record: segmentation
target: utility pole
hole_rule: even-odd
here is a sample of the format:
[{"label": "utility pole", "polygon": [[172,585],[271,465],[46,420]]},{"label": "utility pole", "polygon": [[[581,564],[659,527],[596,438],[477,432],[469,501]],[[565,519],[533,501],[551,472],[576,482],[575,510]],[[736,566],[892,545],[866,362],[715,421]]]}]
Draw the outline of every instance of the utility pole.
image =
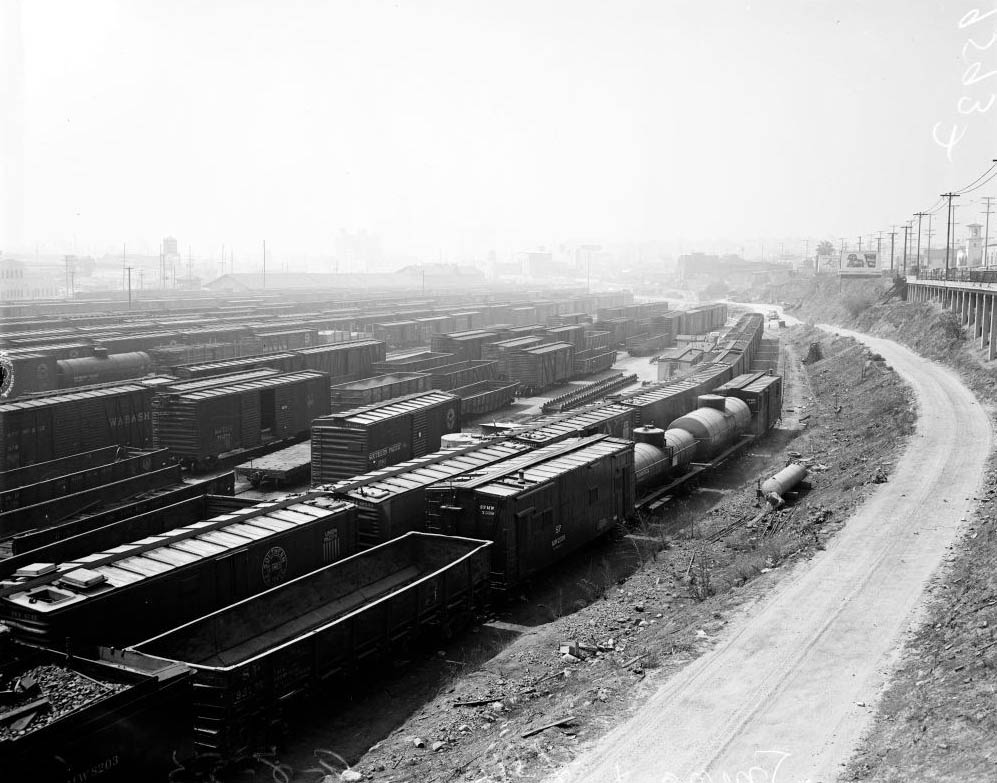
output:
[{"label": "utility pole", "polygon": [[130,311],[132,304],[131,279],[131,274],[133,267],[131,266],[126,266],[127,274],[127,279],[128,301],[128,307]]},{"label": "utility pole", "polygon": [[862,235],[858,235],[858,250],[861,254],[862,248]]},{"label": "utility pole", "polygon": [[70,291],[70,258],[69,254],[64,256],[66,279],[66,293],[68,299],[71,296]]},{"label": "utility pole", "polygon": [[917,246],[917,261],[918,275],[922,274],[921,273],[921,232],[922,218],[929,213],[918,212],[914,214],[918,219]]},{"label": "utility pole", "polygon": [[263,288],[266,289],[266,240],[263,240],[263,272],[262,276]]},{"label": "utility pole", "polygon": [[839,275],[841,270],[843,267],[843,257],[845,242],[844,238],[841,238],[840,241],[839,266]]},{"label": "utility pole", "polygon": [[125,273],[126,265],[126,244],[123,244],[122,265],[122,291],[125,287],[125,279],[126,271]]},{"label": "utility pole", "polygon": [[889,234],[891,241],[891,261],[890,270],[892,275],[894,271],[894,264],[895,254],[894,250],[895,246],[896,226],[892,226],[893,230]]},{"label": "utility pole", "polygon": [[904,224],[904,241],[903,264],[903,276],[906,277],[907,273],[907,249],[908,231],[910,227],[910,222]]},{"label": "utility pole", "polygon": [[877,271],[881,271],[881,267],[878,265],[881,263],[882,249],[882,238],[883,232],[879,230],[877,240],[877,256],[876,261],[877,267]]},{"label": "utility pole", "polygon": [[991,202],[994,197],[984,197],[986,204],[986,209],[985,213],[986,219],[985,237],[983,247],[983,266],[988,269],[989,266],[988,244],[989,240],[989,220],[991,212]]},{"label": "utility pole", "polygon": [[926,234],[927,238],[926,257],[926,264],[929,269],[931,266],[931,239],[933,235],[932,224],[932,214],[928,213],[928,226]]},{"label": "utility pole", "polygon": [[951,227],[952,215],[952,199],[959,194],[948,193],[946,194],[941,194],[941,196],[948,199],[947,211],[946,230],[945,265],[945,279],[948,279],[950,260],[950,253],[952,226]]}]

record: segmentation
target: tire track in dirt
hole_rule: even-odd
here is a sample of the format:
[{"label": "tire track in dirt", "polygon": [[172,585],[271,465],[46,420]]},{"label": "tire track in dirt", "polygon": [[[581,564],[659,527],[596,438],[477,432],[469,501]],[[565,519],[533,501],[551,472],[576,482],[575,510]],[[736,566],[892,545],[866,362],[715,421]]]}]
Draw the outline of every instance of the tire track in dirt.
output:
[{"label": "tire track in dirt", "polygon": [[738,779],[738,774],[754,781],[833,781],[851,754],[867,724],[904,632],[913,622],[926,582],[937,568],[972,504],[992,441],[989,417],[954,373],[921,358],[896,343],[834,329],[860,340],[884,357],[913,388],[918,402],[918,427],[889,482],[878,487],[821,554],[785,575],[769,596],[745,611],[715,648],[662,685],[637,712],[551,779],[557,781],[630,782],[711,780]]}]

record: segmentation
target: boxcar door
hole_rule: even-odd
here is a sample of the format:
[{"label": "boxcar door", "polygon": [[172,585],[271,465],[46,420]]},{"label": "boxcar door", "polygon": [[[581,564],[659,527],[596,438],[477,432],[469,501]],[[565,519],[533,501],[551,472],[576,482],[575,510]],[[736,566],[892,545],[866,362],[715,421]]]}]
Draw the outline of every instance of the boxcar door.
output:
[{"label": "boxcar door", "polygon": [[245,597],[250,594],[249,585],[248,550],[244,548],[226,554],[216,560],[216,593],[218,604],[217,608],[233,603]]}]

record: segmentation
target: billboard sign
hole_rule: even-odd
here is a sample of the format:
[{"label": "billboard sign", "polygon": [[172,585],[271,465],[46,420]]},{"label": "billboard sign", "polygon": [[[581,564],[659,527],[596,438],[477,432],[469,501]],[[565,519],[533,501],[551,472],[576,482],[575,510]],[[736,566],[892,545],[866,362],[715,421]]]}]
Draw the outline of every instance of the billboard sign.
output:
[{"label": "billboard sign", "polygon": [[880,272],[878,265],[878,257],[876,251],[848,251],[844,253],[839,271],[840,276],[858,276],[867,275],[878,276]]}]

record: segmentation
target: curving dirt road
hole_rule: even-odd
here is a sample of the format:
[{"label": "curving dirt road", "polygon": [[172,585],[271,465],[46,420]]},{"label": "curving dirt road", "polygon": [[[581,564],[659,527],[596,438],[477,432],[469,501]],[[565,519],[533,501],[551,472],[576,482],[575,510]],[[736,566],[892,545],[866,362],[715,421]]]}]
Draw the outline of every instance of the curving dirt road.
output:
[{"label": "curving dirt road", "polygon": [[993,438],[989,418],[955,374],[894,343],[836,329],[858,339],[883,356],[913,386],[919,405],[917,430],[890,479],[873,493],[822,553],[785,576],[773,592],[734,622],[716,647],[663,684],[640,710],[551,779],[560,783],[646,783],[671,781],[834,782],[866,727],[904,631],[911,625],[926,582],[941,562],[971,506]]}]

